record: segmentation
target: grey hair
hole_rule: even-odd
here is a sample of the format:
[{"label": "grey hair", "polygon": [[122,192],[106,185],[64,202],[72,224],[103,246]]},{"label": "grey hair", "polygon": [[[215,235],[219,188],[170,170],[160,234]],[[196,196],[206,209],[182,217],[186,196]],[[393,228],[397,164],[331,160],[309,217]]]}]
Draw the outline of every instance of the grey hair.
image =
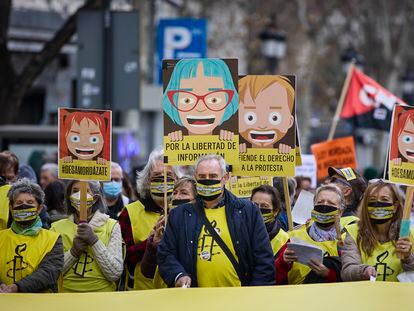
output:
[{"label": "grey hair", "polygon": [[116,162],[111,161],[111,170],[112,168],[119,169],[121,172],[122,174],[123,170],[121,166]]},{"label": "grey hair", "polygon": [[58,165],[55,163],[46,163],[41,167],[41,171],[50,171],[53,177],[58,178]]},{"label": "grey hair", "polygon": [[159,146],[152,151],[149,156],[147,164],[145,166],[142,171],[137,172],[136,185],[137,183],[137,191],[139,195],[141,198],[145,198],[149,193],[150,185],[150,173],[154,166],[157,161],[163,161],[164,153],[164,149],[160,146]]},{"label": "grey hair", "polygon": [[[101,183],[97,181],[88,181],[89,186],[93,196],[96,200],[96,201],[92,207],[93,214],[94,213],[98,210],[103,213],[107,213],[107,205],[105,200],[103,199],[104,197],[102,190]],[[76,209],[71,205],[70,198],[73,186],[75,183],[80,182],[77,180],[74,180],[70,181],[66,189],[66,204],[67,210],[69,215],[75,213]]]},{"label": "grey hair", "polygon": [[226,172],[226,163],[223,157],[219,155],[213,154],[208,154],[198,158],[196,163],[195,166],[195,171],[197,171],[197,169],[200,163],[206,161],[216,160],[219,163],[223,176]]},{"label": "grey hair", "polygon": [[316,189],[315,195],[314,198],[314,205],[320,192],[325,191],[330,191],[335,193],[339,196],[340,200],[340,209],[342,210],[346,208],[345,199],[343,193],[340,189],[339,187],[332,183],[328,184],[326,184],[322,185]]},{"label": "grey hair", "polygon": [[13,206],[14,203],[17,198],[20,194],[25,193],[32,195],[40,206],[44,203],[45,194],[41,188],[38,184],[33,182],[26,178],[22,178],[12,185],[10,189],[9,188],[8,197],[10,206]]}]

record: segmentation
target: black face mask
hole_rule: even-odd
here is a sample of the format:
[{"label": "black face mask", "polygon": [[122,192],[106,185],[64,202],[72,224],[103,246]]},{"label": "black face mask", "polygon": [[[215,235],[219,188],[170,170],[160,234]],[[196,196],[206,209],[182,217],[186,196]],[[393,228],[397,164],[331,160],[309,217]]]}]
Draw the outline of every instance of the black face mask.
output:
[{"label": "black face mask", "polygon": [[221,195],[223,191],[223,187],[221,185],[221,178],[220,180],[212,179],[199,179],[201,180],[197,180],[197,193],[200,198],[206,201],[212,201],[216,199]]},{"label": "black face mask", "polygon": [[338,212],[338,210],[335,206],[320,204],[316,204],[312,212],[312,218],[318,225],[319,226],[323,228],[327,228],[331,226],[335,221],[335,217]]},{"label": "black face mask", "polygon": [[176,207],[180,205],[187,204],[185,203],[189,203],[192,201],[189,199],[175,199],[171,201],[171,203],[172,207]]}]

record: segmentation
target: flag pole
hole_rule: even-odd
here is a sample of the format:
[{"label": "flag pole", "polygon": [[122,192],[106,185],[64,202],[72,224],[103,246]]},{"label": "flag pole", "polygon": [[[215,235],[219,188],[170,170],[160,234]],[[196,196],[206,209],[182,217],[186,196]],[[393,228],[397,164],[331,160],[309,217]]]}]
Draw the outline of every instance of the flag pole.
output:
[{"label": "flag pole", "polygon": [[335,132],[340,118],[340,114],[342,110],[345,100],[346,96],[349,86],[352,75],[353,70],[355,67],[355,59],[353,59],[350,64],[348,70],[346,78],[343,86],[341,91],[340,98],[338,104],[328,136],[328,141],[332,140],[334,137]]}]

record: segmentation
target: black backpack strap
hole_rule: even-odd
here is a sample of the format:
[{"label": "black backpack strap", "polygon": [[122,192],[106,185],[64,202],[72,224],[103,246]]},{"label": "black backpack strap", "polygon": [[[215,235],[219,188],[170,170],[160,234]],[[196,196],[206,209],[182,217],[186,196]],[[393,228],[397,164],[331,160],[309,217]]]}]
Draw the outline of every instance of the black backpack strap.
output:
[{"label": "black backpack strap", "polygon": [[213,227],[210,222],[206,216],[205,212],[203,207],[198,206],[199,215],[201,216],[201,219],[204,225],[207,230],[213,237],[213,244],[215,240],[217,244],[218,244],[230,261],[233,266],[242,285],[245,285],[244,276],[240,269],[240,266],[235,257],[232,253],[229,248]]}]

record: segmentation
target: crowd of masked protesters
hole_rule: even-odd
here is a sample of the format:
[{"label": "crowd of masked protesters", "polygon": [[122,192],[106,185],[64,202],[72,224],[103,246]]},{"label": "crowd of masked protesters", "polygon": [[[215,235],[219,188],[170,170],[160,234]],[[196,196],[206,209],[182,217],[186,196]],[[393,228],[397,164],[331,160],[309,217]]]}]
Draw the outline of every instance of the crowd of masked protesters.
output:
[{"label": "crowd of masked protesters", "polygon": [[[132,182],[119,164],[111,162],[111,180],[106,182],[88,181],[86,199],[87,221],[81,221],[81,183],[76,180],[62,180],[58,178],[58,164],[46,162],[37,173],[28,165],[19,165],[19,158],[9,150],[0,153],[0,293],[31,292],[100,292],[153,289],[172,287],[218,287],[253,286],[360,281],[399,281],[399,275],[414,270],[414,256],[412,248],[414,231],[407,237],[400,237],[400,228],[403,215],[405,189],[381,179],[367,181],[356,169],[329,167],[329,177],[315,189],[311,187],[311,179],[304,177],[288,178],[288,193],[283,192],[283,178],[273,178],[273,184],[257,186],[248,198],[237,198],[226,185],[229,178],[228,167],[222,157],[213,154],[200,157],[194,166],[164,166],[163,150],[158,148],[152,151],[143,169],[136,172],[136,179]],[[302,190],[315,194],[310,216],[306,223],[289,225],[289,212]],[[303,260],[305,254],[296,252],[298,243],[320,249],[322,256]]]}]

